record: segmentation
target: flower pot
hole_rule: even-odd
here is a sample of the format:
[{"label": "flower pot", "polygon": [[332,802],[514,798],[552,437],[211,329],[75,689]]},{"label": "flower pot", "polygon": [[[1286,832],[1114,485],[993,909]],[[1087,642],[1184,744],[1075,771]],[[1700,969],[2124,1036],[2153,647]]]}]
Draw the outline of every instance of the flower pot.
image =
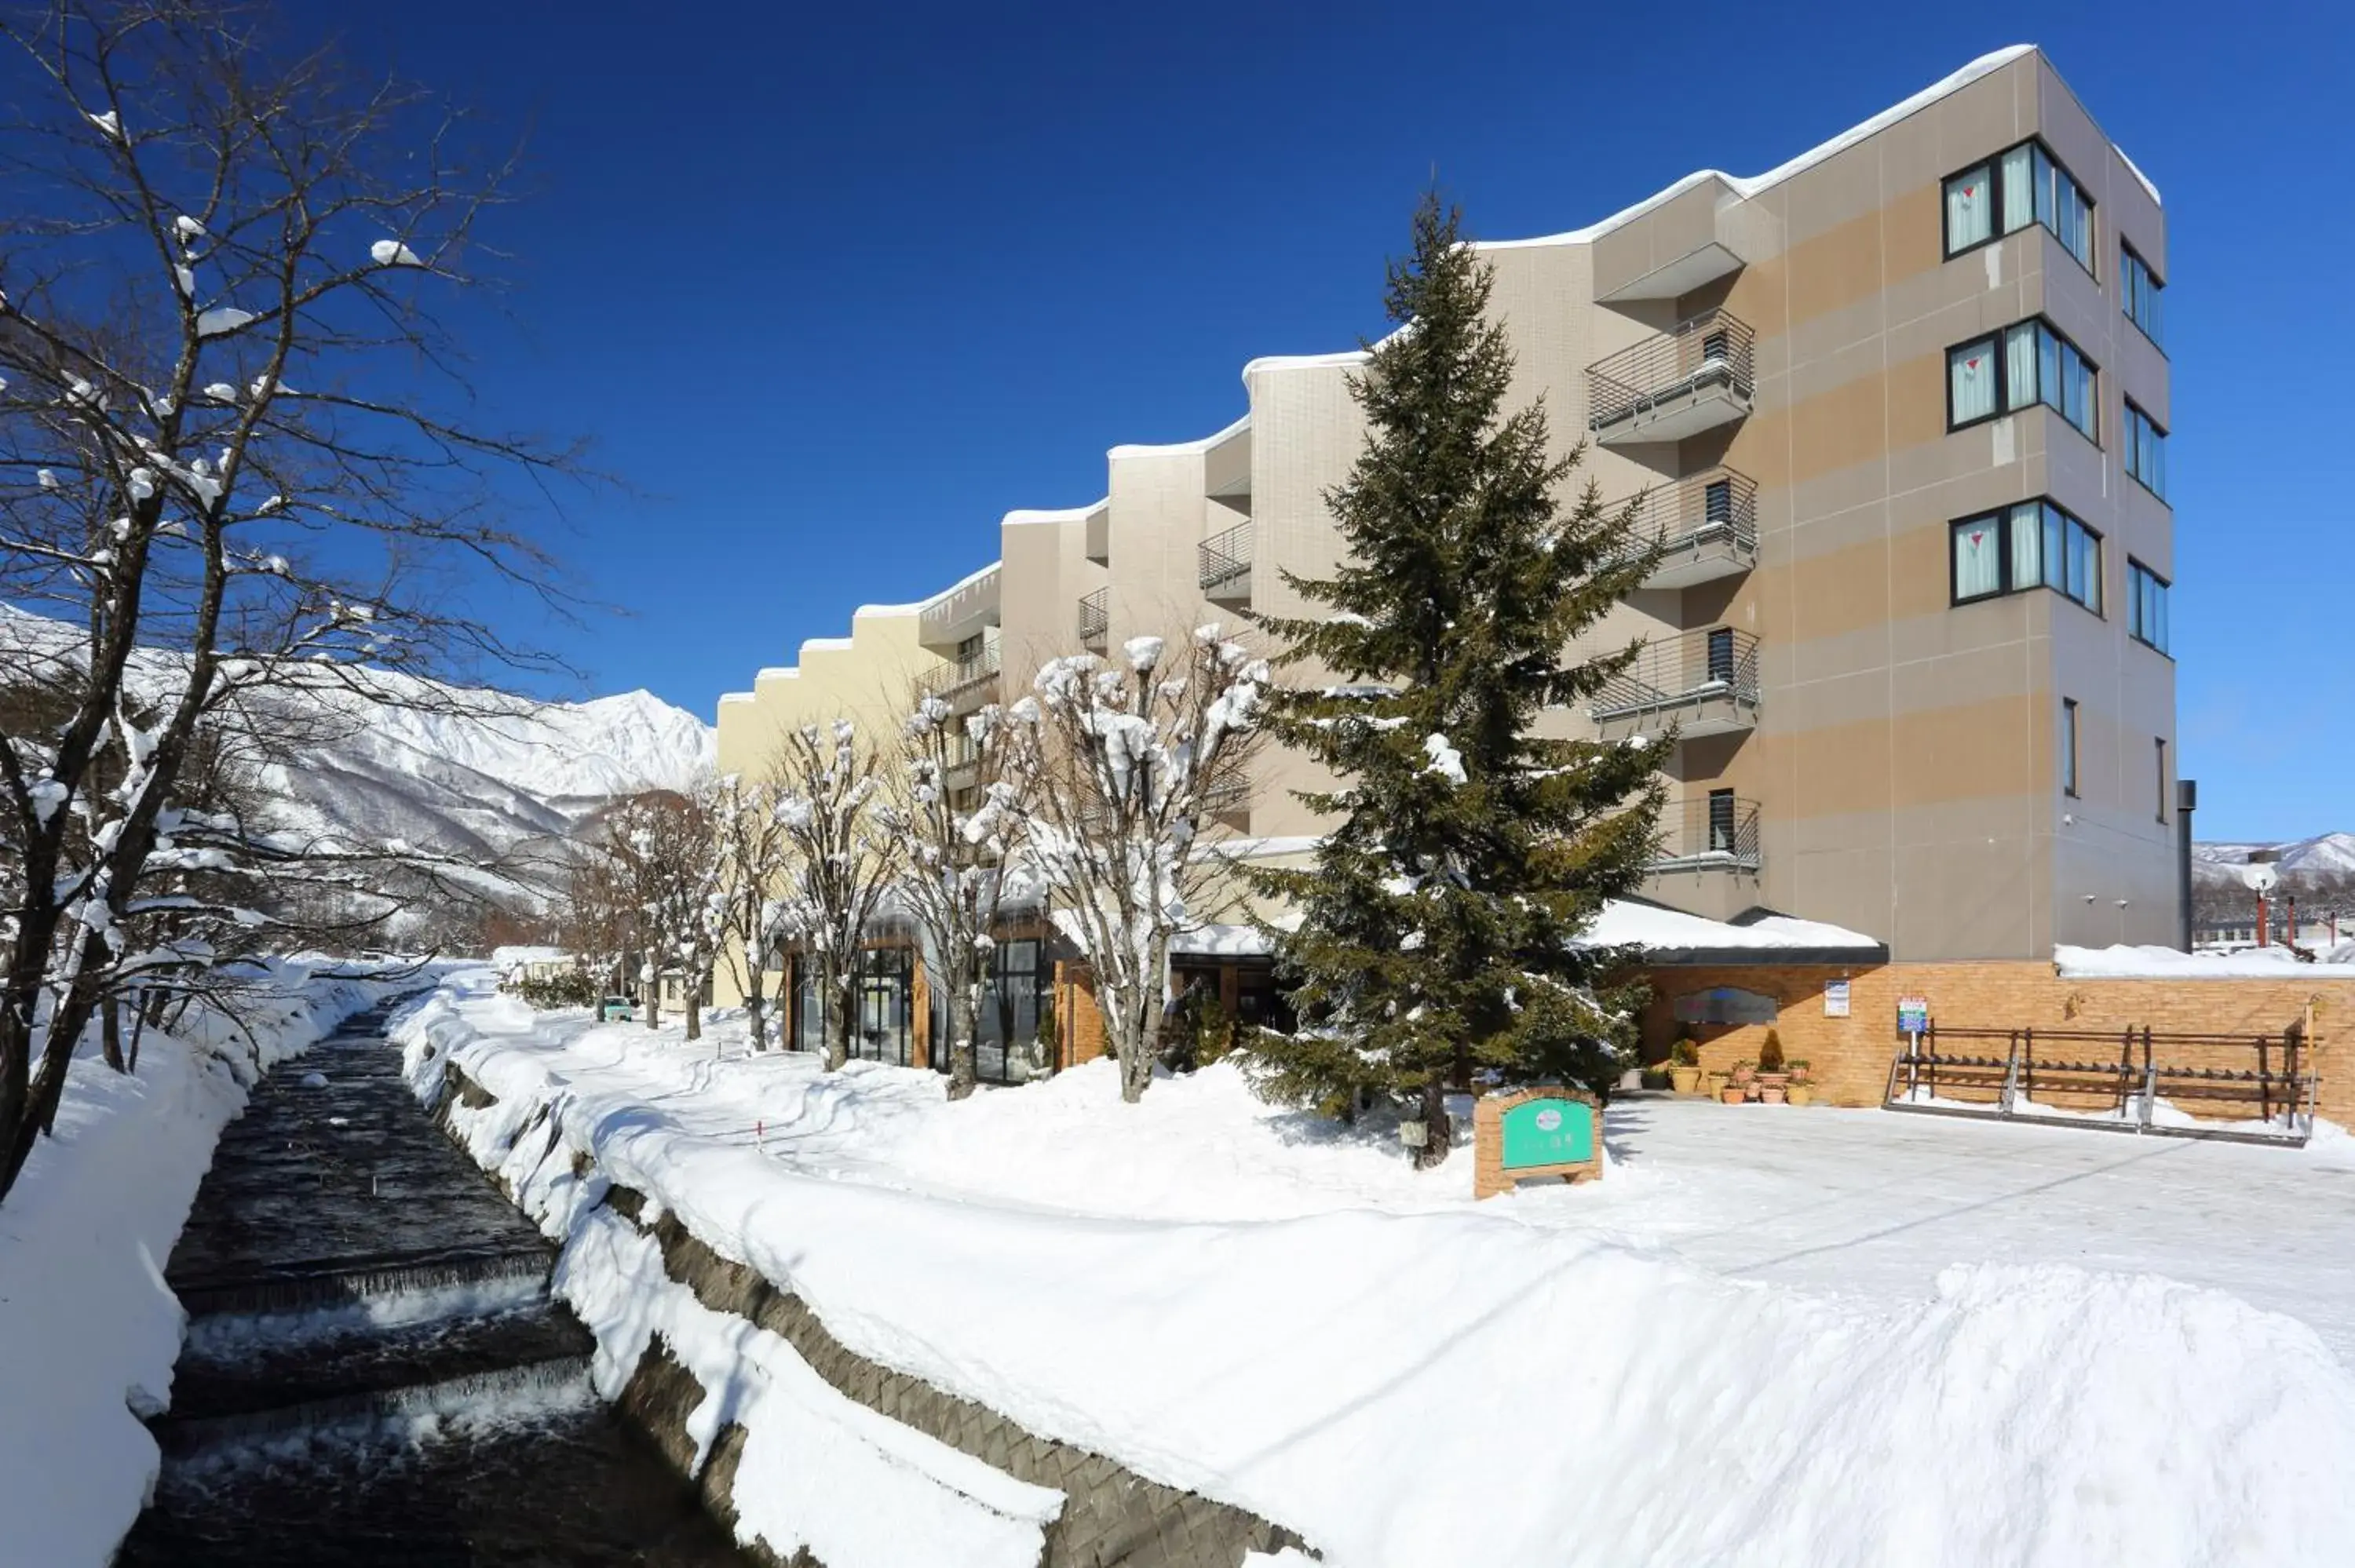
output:
[{"label": "flower pot", "polygon": [[1742,1087],[1730,1084],[1720,1090],[1720,1097],[1722,1103],[1731,1106],[1737,1106],[1744,1103],[1748,1092]]},{"label": "flower pot", "polygon": [[1692,1095],[1700,1089],[1702,1071],[1697,1066],[1679,1066],[1670,1069],[1670,1078],[1674,1091],[1680,1095]]},{"label": "flower pot", "polygon": [[1756,1080],[1761,1086],[1781,1089],[1787,1088],[1792,1081],[1791,1075],[1786,1072],[1773,1072],[1760,1071],[1756,1075]]},{"label": "flower pot", "polygon": [[1806,1106],[1812,1103],[1814,1097],[1813,1087],[1808,1084],[1796,1083],[1788,1086],[1786,1093],[1788,1103],[1794,1106]]},{"label": "flower pot", "polygon": [[1759,1093],[1763,1102],[1769,1105],[1777,1105],[1785,1103],[1787,1090],[1784,1086],[1761,1083]]},{"label": "flower pot", "polygon": [[1736,1084],[1747,1086],[1753,1080],[1756,1075],[1754,1067],[1747,1065],[1736,1066],[1732,1071],[1732,1081]]}]

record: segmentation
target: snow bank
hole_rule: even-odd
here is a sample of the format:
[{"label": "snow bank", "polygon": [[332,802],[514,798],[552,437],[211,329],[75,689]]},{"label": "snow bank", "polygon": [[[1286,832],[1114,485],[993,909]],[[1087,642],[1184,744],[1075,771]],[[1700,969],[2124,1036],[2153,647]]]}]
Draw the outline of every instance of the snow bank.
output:
[{"label": "snow bank", "polygon": [[[139,1418],[166,1408],[183,1316],[163,1274],[222,1128],[244,1105],[248,1089],[230,1056],[211,1050],[208,1035],[241,1055],[244,1046],[214,1027],[190,1029],[187,1040],[151,1031],[144,1037],[137,1076],[116,1074],[92,1056],[73,1064],[52,1138],[40,1140],[0,1212],[0,1560],[62,1568],[106,1563],[137,1515],[158,1471],[158,1449]],[[253,1031],[264,1066],[299,1052],[382,994],[384,987],[349,980],[316,980],[303,964],[280,964],[272,981],[281,999],[257,1004]]]},{"label": "snow bank", "polygon": [[2057,945],[2053,961],[2062,978],[2128,978],[2189,980],[2355,978],[2355,969],[2335,972],[2328,966],[2355,966],[2355,940],[2318,951],[2315,963],[2304,962],[2286,948],[2273,947],[2226,953],[2200,952],[2189,954],[2168,947],[2115,945],[2098,948]]},{"label": "snow bank", "polygon": [[[431,1082],[446,1053],[500,1100],[466,1134],[487,1160],[543,1106],[562,1133],[523,1186],[553,1229],[587,1234],[570,1150],[591,1150],[602,1175],[646,1192],[709,1245],[799,1293],[849,1349],[1004,1412],[1036,1432],[1108,1454],[1151,1478],[1250,1509],[1302,1532],[1335,1568],[1448,1563],[1864,1564],[2335,1563],[2355,1511],[2337,1477],[2355,1463],[2355,1379],[2307,1326],[2213,1290],[2067,1267],[1955,1266],[1931,1296],[1890,1307],[1721,1277],[1582,1229],[1530,1224],[1516,1202],[1418,1212],[1363,1202],[1274,1221],[1209,1223],[1072,1213],[966,1192],[956,1202],[905,1184],[954,1174],[907,1151],[946,1129],[911,1087],[874,1137],[754,1142],[694,1095],[629,1089],[613,1035],[453,991],[419,1013],[405,1036],[416,1081]],[[661,1286],[614,1262],[607,1316],[669,1312]],[[780,1365],[765,1345],[748,1351],[715,1399],[763,1397]],[[995,1116],[1098,1086],[1077,1075],[956,1108]],[[1205,1181],[1254,1182],[1221,1170],[1251,1139],[1197,1150]],[[911,1118],[925,1137],[897,1147],[890,1128]]]}]

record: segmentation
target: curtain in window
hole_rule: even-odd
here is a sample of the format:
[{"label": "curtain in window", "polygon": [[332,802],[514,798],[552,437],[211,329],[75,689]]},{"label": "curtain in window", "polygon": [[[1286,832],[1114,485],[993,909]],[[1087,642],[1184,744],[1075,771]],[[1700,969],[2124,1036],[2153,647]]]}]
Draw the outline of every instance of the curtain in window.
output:
[{"label": "curtain in window", "polygon": [[1983,164],[1951,177],[1945,184],[1947,250],[1957,251],[1990,238],[1994,205],[1989,165]]},{"label": "curtain in window", "polygon": [[2060,238],[2082,264],[2092,270],[2092,225],[2089,204],[2073,180],[2063,174],[2057,177],[2060,199]]},{"label": "curtain in window", "polygon": [[2041,149],[2031,144],[2033,207],[2035,220],[2058,233],[2057,216],[2055,208],[2053,165]]},{"label": "curtain in window", "polygon": [[2006,335],[2006,387],[2008,409],[2015,410],[2033,405],[2038,396],[2037,346],[2041,335],[2034,323],[2024,323],[2009,329]]},{"label": "curtain in window", "polygon": [[2037,185],[2032,145],[2023,144],[2005,154],[2002,163],[2002,191],[2003,206],[2001,231],[2008,234],[2026,227],[2034,220],[2033,196]]},{"label": "curtain in window", "polygon": [[2066,519],[2058,510],[2047,504],[2040,507],[2042,523],[2042,581],[2045,586],[2065,590],[2065,557]]},{"label": "curtain in window", "polygon": [[1996,518],[1991,516],[1955,524],[1953,533],[1955,598],[1959,601],[2001,593],[2002,532]]},{"label": "curtain in window", "polygon": [[1951,420],[1958,425],[1996,413],[1997,382],[1994,339],[1987,339],[1949,350]]},{"label": "curtain in window", "polygon": [[2041,507],[2030,502],[2010,508],[2008,524],[2010,552],[2010,585],[2017,589],[2038,586],[2043,579],[2043,567]]}]

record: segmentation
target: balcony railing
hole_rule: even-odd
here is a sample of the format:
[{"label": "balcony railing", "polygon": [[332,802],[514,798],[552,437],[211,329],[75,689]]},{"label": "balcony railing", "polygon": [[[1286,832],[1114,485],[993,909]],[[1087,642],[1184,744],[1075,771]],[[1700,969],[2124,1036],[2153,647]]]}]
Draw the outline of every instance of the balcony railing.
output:
[{"label": "balcony railing", "polygon": [[1728,468],[1695,475],[1646,493],[1637,513],[1634,543],[1638,549],[1658,548],[1657,559],[1644,586],[1655,588],[1680,588],[1746,571],[1757,565],[1758,550],[1756,484],[1750,478]]},{"label": "balcony railing", "polygon": [[1720,626],[1686,632],[1647,645],[1629,668],[1613,678],[1590,706],[1590,715],[1607,739],[1659,733],[1675,726],[1685,737],[1730,733],[1754,727],[1759,705],[1759,644],[1753,634]]},{"label": "balcony railing", "polygon": [[986,645],[982,652],[973,657],[949,662],[919,677],[917,684],[919,697],[938,696],[955,709],[969,706],[978,707],[990,699],[1002,669],[1001,649],[994,642]]},{"label": "balcony railing", "polygon": [[1252,597],[1254,525],[1247,520],[1198,544],[1198,582],[1206,598],[1220,603],[1248,603]]},{"label": "balcony railing", "polygon": [[1759,808],[1755,802],[1739,800],[1726,792],[1671,803],[1662,813],[1657,853],[1651,868],[1654,872],[1721,869],[1755,874],[1760,868]]},{"label": "balcony railing", "polygon": [[1588,366],[1589,428],[1604,441],[1671,441],[1747,416],[1753,400],[1754,334],[1750,325],[1721,309],[1702,313]]},{"label": "balcony railing", "polygon": [[1103,588],[1084,596],[1078,601],[1077,628],[1080,642],[1090,649],[1101,651],[1108,641],[1109,620],[1108,609],[1108,588]]}]

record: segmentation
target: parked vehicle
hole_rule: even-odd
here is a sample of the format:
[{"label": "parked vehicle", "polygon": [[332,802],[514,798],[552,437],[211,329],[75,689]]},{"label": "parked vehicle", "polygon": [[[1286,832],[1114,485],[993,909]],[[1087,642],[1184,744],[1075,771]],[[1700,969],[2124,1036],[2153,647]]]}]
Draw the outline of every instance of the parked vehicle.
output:
[{"label": "parked vehicle", "polygon": [[607,996],[599,1002],[597,1015],[600,1022],[634,1022],[636,1013],[635,1003],[632,999],[623,996]]}]

